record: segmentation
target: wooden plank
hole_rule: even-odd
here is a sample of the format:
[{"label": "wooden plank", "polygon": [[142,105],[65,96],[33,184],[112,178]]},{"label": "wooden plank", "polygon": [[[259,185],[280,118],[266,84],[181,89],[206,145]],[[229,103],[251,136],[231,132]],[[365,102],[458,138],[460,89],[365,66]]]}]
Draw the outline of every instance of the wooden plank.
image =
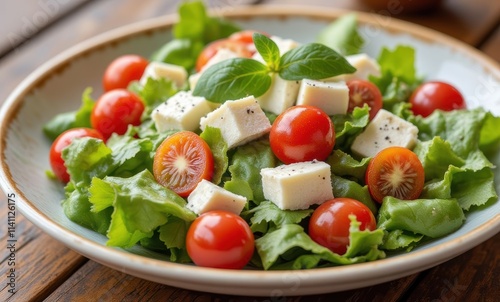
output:
[{"label": "wooden plank", "polygon": [[2,0],[2,25],[0,28],[0,55],[13,50],[25,41],[29,39],[40,31],[49,26],[75,8],[88,0],[74,0],[70,1],[64,0],[25,0],[21,1],[15,0]]},{"label": "wooden plank", "polygon": [[[0,275],[4,278],[2,282],[6,281],[0,291],[0,301],[36,301],[46,296],[56,288],[82,265],[87,260],[82,256],[70,250],[34,226],[16,210],[10,211],[15,213],[15,241],[9,241],[7,228],[2,228],[1,239],[6,248],[2,249]],[[3,205],[0,209],[0,221],[6,224],[8,207]],[[1,194],[1,200],[7,201],[6,195]],[[14,294],[8,290],[15,291]]]},{"label": "wooden plank", "polygon": [[[93,261],[89,261],[63,284],[47,297],[47,301],[83,301],[90,291],[96,300],[107,301],[112,297],[116,301],[188,301],[238,301],[245,302],[269,300],[269,297],[256,297],[223,295],[192,291],[172,287],[136,278],[98,264]],[[280,301],[382,301],[386,302],[397,301],[411,285],[418,276],[413,275],[380,285],[361,289],[323,295],[313,295],[302,298],[292,297],[273,297]]]},{"label": "wooden plank", "polygon": [[500,288],[498,284],[500,277],[500,233],[491,239],[469,251],[449,261],[444,264],[429,270],[423,279],[414,286],[408,297],[408,301],[421,301],[424,296],[427,301],[497,301],[500,296]]}]

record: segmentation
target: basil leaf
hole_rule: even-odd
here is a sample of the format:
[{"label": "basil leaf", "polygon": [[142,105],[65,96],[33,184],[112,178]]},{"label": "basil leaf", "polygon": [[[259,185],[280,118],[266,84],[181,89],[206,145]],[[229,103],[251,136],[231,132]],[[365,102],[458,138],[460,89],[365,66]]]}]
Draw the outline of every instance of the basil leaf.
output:
[{"label": "basil leaf", "polygon": [[316,43],[309,43],[293,49],[287,52],[281,57],[279,74],[281,78],[292,81],[301,80],[305,78],[312,79],[323,79],[343,74],[356,72],[356,70],[344,57],[332,49],[322,44]]},{"label": "basil leaf", "polygon": [[263,95],[269,88],[271,84],[271,77],[267,66],[255,60],[246,58],[236,58],[223,61],[213,65],[203,72],[193,92],[194,96],[202,96],[211,102],[222,103],[227,100],[236,100],[251,95],[255,97]]},{"label": "basil leaf", "polygon": [[253,33],[253,39],[254,43],[257,50],[272,71],[278,70],[280,62],[280,51],[277,45],[273,40],[262,34],[258,33]]},{"label": "basil leaf", "polygon": [[202,41],[187,39],[174,39],[164,45],[151,56],[151,61],[159,61],[172,64],[178,65],[184,67],[187,71],[192,70],[195,66],[197,56],[200,54],[204,47],[204,43]]},{"label": "basil leaf", "polygon": [[345,55],[350,55],[359,53],[364,42],[357,29],[357,18],[356,14],[349,14],[340,18],[333,22],[320,32],[317,38],[317,42],[325,45]]}]

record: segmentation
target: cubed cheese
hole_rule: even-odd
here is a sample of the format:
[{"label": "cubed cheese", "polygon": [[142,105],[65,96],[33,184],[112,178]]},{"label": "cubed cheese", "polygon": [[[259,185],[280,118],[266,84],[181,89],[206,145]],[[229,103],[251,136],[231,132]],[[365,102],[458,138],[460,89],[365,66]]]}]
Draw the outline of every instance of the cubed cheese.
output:
[{"label": "cubed cheese", "polygon": [[270,87],[267,92],[263,95],[257,98],[262,109],[275,114],[279,115],[288,108],[294,105],[296,101],[299,90],[300,85],[300,81],[289,81],[282,79],[279,75],[275,73],[272,77],[272,82]]},{"label": "cubed cheese", "polygon": [[341,75],[326,79],[323,80],[328,81],[346,81],[354,79],[359,79],[368,80],[370,75],[378,77],[380,76],[380,67],[378,63],[372,58],[364,53],[352,55],[344,57],[357,70],[354,73]]},{"label": "cubed cheese", "polygon": [[202,73],[195,73],[191,75],[190,75],[188,79],[188,83],[189,83],[190,90],[194,91],[195,88],[197,83],[200,78]]},{"label": "cubed cheese", "polygon": [[207,180],[202,180],[188,197],[187,200],[187,208],[196,213],[197,214],[201,214],[209,211],[218,210],[228,211],[239,215],[247,203],[247,199],[240,195],[235,194],[220,187]]},{"label": "cubed cheese", "polygon": [[412,149],[415,145],[417,141],[418,129],[415,125],[381,108],[362,133],[357,136],[352,144],[351,149],[354,153],[364,157],[372,157],[385,148],[393,146],[398,146]]},{"label": "cubed cheese", "polygon": [[239,57],[237,53],[230,50],[231,49],[224,48],[220,48],[213,57],[208,60],[201,70],[201,72],[205,71],[207,69],[212,66],[225,60],[231,59]]},{"label": "cubed cheese", "polygon": [[[280,55],[282,55],[290,50],[295,48],[299,46],[300,45],[297,41],[290,39],[286,39],[276,36],[271,36],[270,39],[274,41],[278,47],[279,51],[280,51]],[[261,55],[257,52],[255,52],[254,56],[253,54],[253,59],[258,60],[256,61],[264,62],[264,61]]]},{"label": "cubed cheese", "polygon": [[168,79],[174,82],[177,87],[183,87],[186,83],[188,75],[187,71],[182,67],[177,65],[169,64],[161,62],[150,62],[146,68],[140,80],[141,85],[146,84],[148,78],[156,79],[163,78]]},{"label": "cubed cheese", "polygon": [[334,197],[331,181],[331,173],[330,166],[325,162],[313,160],[315,161],[294,163],[287,165],[283,165],[273,168],[266,168],[261,170],[263,192],[266,199],[271,201],[277,205],[280,209],[287,210],[295,210],[306,209],[315,204],[320,204]]},{"label": "cubed cheese", "polygon": [[298,94],[297,105],[308,105],[315,106],[323,110],[327,115],[346,114],[348,109],[349,99],[349,90],[345,82],[326,82],[307,79],[303,79]]},{"label": "cubed cheese", "polygon": [[244,144],[250,141],[266,134],[270,131],[271,126],[270,122],[256,100],[253,96],[251,96],[237,100],[231,100],[227,101],[217,109],[211,112],[205,117],[201,119],[200,124],[202,131],[208,126],[220,129],[223,137],[229,148]]},{"label": "cubed cheese", "polygon": [[200,119],[211,111],[210,103],[202,97],[193,96],[190,91],[180,91],[152,111],[152,118],[155,123],[156,127],[159,132],[163,132],[172,129],[195,131],[199,128]]}]

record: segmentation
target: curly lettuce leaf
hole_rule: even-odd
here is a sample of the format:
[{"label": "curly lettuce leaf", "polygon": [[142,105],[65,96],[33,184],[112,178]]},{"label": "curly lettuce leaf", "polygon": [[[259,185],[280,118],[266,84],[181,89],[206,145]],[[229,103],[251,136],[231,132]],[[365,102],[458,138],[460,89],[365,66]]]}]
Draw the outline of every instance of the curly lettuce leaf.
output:
[{"label": "curly lettuce leaf", "polygon": [[364,107],[356,107],[351,114],[341,114],[335,115],[331,117],[335,129],[336,135],[335,148],[348,151],[354,139],[358,134],[362,132],[369,122],[369,106],[365,105]]},{"label": "curly lettuce leaf", "polygon": [[209,146],[213,155],[214,161],[214,172],[212,178],[212,183],[219,184],[222,180],[222,176],[226,171],[228,167],[228,162],[229,162],[227,154],[228,150],[228,146],[223,137],[220,129],[208,126],[204,130],[200,135],[200,136]]},{"label": "curly lettuce leaf", "polygon": [[[90,196],[89,201],[93,206],[91,211],[98,212],[109,207],[113,208],[110,225],[107,233],[108,239],[107,245],[122,247],[131,247],[144,238],[152,237],[155,230],[166,223],[171,215],[189,223],[197,216],[185,207],[186,201],[170,190],[162,186],[155,181],[153,175],[148,170],[144,171],[128,178],[108,176],[103,179],[94,178],[89,189]],[[179,242],[171,241],[175,247],[183,246]]]},{"label": "curly lettuce leaf", "polygon": [[378,211],[378,204],[372,199],[367,186],[361,186],[358,182],[347,179],[332,174],[332,185],[333,193],[335,197],[343,197],[352,198],[361,202],[367,206],[371,210],[374,215],[376,215]]},{"label": "curly lettuce leaf", "polygon": [[325,45],[344,55],[350,55],[359,53],[364,43],[364,41],[358,31],[357,15],[353,13],[344,15],[328,25],[328,26],[321,31],[316,40],[316,41]]},{"label": "curly lettuce leaf", "polygon": [[385,253],[377,248],[383,241],[383,231],[378,229],[373,231],[359,231],[359,225],[354,216],[350,216],[351,221],[350,236],[350,244],[345,254],[339,255],[320,245],[315,242],[308,236],[300,225],[294,224],[286,224],[279,228],[257,239],[255,243],[257,252],[261,259],[262,265],[265,270],[274,269],[306,269],[318,267],[337,265],[344,265],[358,263],[380,259],[385,257]]},{"label": "curly lettuce leaf", "polygon": [[[418,236],[412,236],[408,241],[408,237],[402,240],[402,235],[414,234],[421,235],[430,238],[438,238],[449,234],[460,228],[465,220],[464,212],[456,199],[430,199],[402,200],[392,197],[385,197],[379,211],[377,219],[377,227],[389,233],[385,237],[384,247],[411,248],[412,243],[419,241]],[[402,242],[407,242],[410,246],[403,246]],[[397,232],[392,235],[391,232]],[[395,240],[391,243],[389,240]]]},{"label": "curly lettuce leaf", "polygon": [[80,108],[78,110],[59,114],[57,115],[43,126],[43,132],[49,139],[54,140],[63,132],[67,130],[72,128],[83,127],[91,128],[90,116],[95,103],[91,96],[92,91],[91,87],[84,90],[82,95]]},{"label": "curly lettuce leaf", "polygon": [[313,213],[313,209],[299,210],[283,210],[279,208],[271,201],[263,201],[256,207],[243,213],[242,216],[252,215],[250,219],[250,226],[253,232],[258,232],[265,233],[287,224],[298,224]]}]

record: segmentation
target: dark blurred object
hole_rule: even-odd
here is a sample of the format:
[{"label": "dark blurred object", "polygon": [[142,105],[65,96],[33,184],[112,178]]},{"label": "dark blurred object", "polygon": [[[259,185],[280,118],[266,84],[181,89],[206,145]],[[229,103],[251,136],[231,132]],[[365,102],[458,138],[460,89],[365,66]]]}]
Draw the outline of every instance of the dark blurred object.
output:
[{"label": "dark blurred object", "polygon": [[443,1],[441,0],[359,0],[362,2],[377,10],[387,10],[393,14],[398,13],[406,13],[404,14],[413,13],[428,12],[440,6]]}]

